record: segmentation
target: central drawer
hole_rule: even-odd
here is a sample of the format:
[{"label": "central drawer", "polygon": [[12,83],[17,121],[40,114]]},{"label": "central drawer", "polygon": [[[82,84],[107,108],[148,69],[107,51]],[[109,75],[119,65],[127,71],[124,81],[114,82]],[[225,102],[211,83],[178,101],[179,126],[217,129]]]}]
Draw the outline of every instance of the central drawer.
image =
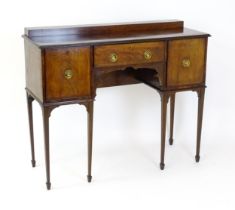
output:
[{"label": "central drawer", "polygon": [[128,66],[135,65],[144,64],[148,63],[161,62],[165,61],[165,43],[164,41],[160,41],[158,42],[150,42],[140,43],[122,44],[112,45],[96,46],[94,49],[94,66],[97,68],[103,67],[122,66]]}]

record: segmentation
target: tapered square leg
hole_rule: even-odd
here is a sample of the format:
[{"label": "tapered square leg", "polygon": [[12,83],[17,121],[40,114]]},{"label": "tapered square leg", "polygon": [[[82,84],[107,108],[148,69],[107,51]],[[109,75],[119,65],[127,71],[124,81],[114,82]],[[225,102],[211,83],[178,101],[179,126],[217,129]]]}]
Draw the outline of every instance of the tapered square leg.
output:
[{"label": "tapered square leg", "polygon": [[45,156],[46,174],[46,186],[49,191],[51,189],[50,174],[50,152],[49,135],[49,120],[50,114],[52,110],[52,108],[48,107],[42,107],[43,119],[44,137],[44,144]]},{"label": "tapered square leg", "polygon": [[173,136],[174,122],[174,118],[175,102],[175,93],[173,93],[172,95],[171,93],[170,100],[170,133],[169,144],[172,145],[173,145]]},{"label": "tapered square leg", "polygon": [[29,127],[30,137],[31,153],[31,159],[32,157],[31,161],[32,167],[35,167],[36,164],[35,157],[34,140],[33,122],[33,118],[32,103],[34,100],[34,98],[26,92],[27,103],[28,115]]},{"label": "tapered square leg", "polygon": [[92,100],[90,103],[89,101],[87,105],[88,121],[88,126],[87,124],[88,128],[88,173],[87,178],[88,182],[91,182],[92,178],[91,174],[92,160],[92,153],[93,137],[93,106],[94,102]]},{"label": "tapered square leg", "polygon": [[166,123],[167,107],[167,102],[169,97],[167,93],[162,92],[160,95],[161,95],[161,154],[160,158],[161,160],[160,165],[160,169],[163,170],[165,166],[164,162],[165,148],[165,141],[166,127]]},{"label": "tapered square leg", "polygon": [[205,92],[205,88],[201,88],[197,91],[198,95],[198,109],[197,126],[197,137],[196,150],[196,154],[195,158],[196,162],[199,162],[200,160],[200,153],[201,137],[202,124],[203,114],[204,98]]}]

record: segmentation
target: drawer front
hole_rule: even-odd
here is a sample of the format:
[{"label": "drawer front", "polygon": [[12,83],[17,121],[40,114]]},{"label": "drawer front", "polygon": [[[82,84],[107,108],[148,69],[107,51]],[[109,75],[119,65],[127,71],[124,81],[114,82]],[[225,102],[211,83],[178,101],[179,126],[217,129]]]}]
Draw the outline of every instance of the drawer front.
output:
[{"label": "drawer front", "polygon": [[45,54],[45,74],[46,100],[56,100],[74,98],[84,97],[89,96],[91,91],[90,88],[90,74],[91,70],[90,65],[90,47],[83,47],[81,48],[70,48],[50,49],[46,49]]},{"label": "drawer front", "polygon": [[97,68],[101,67],[124,66],[143,64],[156,62],[160,62],[165,60],[165,42],[161,41],[159,42],[151,42],[141,43],[125,44],[111,45],[99,46],[95,47],[94,52],[94,64]]},{"label": "drawer front", "polygon": [[205,64],[206,42],[206,38],[200,38],[198,39],[177,40],[169,41],[168,48],[168,54],[167,77],[167,86],[184,86],[191,85],[200,84],[204,83],[205,77]]}]

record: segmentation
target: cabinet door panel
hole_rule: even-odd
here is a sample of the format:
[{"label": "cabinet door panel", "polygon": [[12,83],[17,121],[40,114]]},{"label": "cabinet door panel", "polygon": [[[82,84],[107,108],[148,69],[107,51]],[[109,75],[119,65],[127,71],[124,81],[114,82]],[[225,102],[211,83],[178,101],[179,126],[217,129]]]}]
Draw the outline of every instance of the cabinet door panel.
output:
[{"label": "cabinet door panel", "polygon": [[202,38],[197,39],[193,39],[177,40],[169,41],[168,48],[168,52],[167,75],[167,87],[182,86],[187,86],[204,83],[205,77],[205,61],[206,39]]},{"label": "cabinet door panel", "polygon": [[90,65],[90,48],[88,47],[77,48],[72,48],[47,49],[46,48],[45,55],[45,77],[46,95],[46,99],[49,100],[67,99],[89,97],[91,92],[90,87],[91,87],[90,82],[90,74],[91,70]]}]

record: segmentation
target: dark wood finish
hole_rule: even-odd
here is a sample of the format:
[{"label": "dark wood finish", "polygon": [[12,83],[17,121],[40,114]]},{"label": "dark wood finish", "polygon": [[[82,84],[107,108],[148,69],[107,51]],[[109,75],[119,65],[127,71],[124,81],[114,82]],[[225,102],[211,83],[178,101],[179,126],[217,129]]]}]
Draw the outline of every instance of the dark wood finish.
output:
[{"label": "dark wood finish", "polygon": [[[94,52],[94,64],[95,68],[105,67],[120,66],[126,66],[128,67],[132,65],[137,65],[139,64],[163,62],[165,59],[165,42],[161,41],[163,42],[153,42],[139,43],[129,44],[111,45],[99,46],[95,47]],[[109,59],[114,52],[117,56],[117,62],[113,62]],[[151,53],[151,58],[147,60],[144,56],[145,51]]]},{"label": "dark wood finish", "polygon": [[165,141],[166,125],[167,109],[167,104],[169,97],[168,93],[162,92],[160,93],[161,99],[161,145],[160,162],[160,169],[163,170],[165,166],[164,160],[165,152]]},{"label": "dark wood finish", "polygon": [[50,107],[43,107],[42,109],[43,119],[44,137],[45,156],[46,174],[46,185],[48,190],[50,190],[51,186],[50,177],[50,152],[49,135],[49,120],[51,109]]},{"label": "dark wood finish", "polygon": [[[90,97],[91,92],[90,75],[91,70],[90,67],[90,47],[84,47],[80,48],[72,48],[50,49],[45,50],[45,71],[46,93],[46,100],[49,101],[53,100],[84,97]],[[72,79],[65,79],[65,70],[70,70],[72,74]]]},{"label": "dark wood finish", "polygon": [[[96,94],[96,89],[102,87],[109,87],[120,85],[143,83],[153,88],[158,91],[161,97],[161,140],[160,169],[164,169],[167,104],[169,98],[170,100],[170,133],[169,144],[173,143],[174,118],[175,102],[175,94],[181,91],[196,91],[198,94],[198,119],[197,132],[196,161],[198,162],[200,158],[200,150],[204,95],[205,91],[206,60],[207,48],[207,39],[210,35],[209,34],[189,29],[183,27],[183,21],[177,21],[173,21],[101,25],[36,28],[27,28],[24,35],[26,60],[26,86],[30,133],[31,150],[32,156],[32,165],[35,165],[33,130],[32,102],[35,98],[41,105],[43,114],[47,189],[51,189],[50,172],[49,118],[52,110],[60,105],[73,104],[77,103],[85,106],[87,111],[88,131],[88,169],[87,180],[91,183],[93,116],[93,105]],[[110,62],[110,53],[115,53],[118,57],[118,61]],[[146,51],[151,52],[150,60],[144,54]]]},{"label": "dark wood finish", "polygon": [[172,93],[170,97],[170,133],[169,144],[172,145],[173,143],[173,136],[174,122],[174,118],[175,102],[175,93]]},{"label": "dark wood finish", "polygon": [[35,159],[35,155],[34,140],[33,122],[33,118],[32,103],[34,100],[34,98],[26,92],[27,101],[28,115],[29,124],[30,138],[31,151],[31,155],[32,159],[31,158],[32,167],[35,167],[36,163]]},{"label": "dark wood finish", "polygon": [[196,154],[195,158],[196,162],[199,162],[200,158],[200,153],[201,137],[202,124],[203,114],[204,97],[205,93],[205,88],[201,88],[197,90],[198,98],[198,109],[197,130],[197,141],[196,150]]},{"label": "dark wood finish", "polygon": [[126,70],[117,70],[115,71],[97,71],[96,74],[96,86],[97,88],[106,87],[110,87],[114,86],[123,85],[135,84],[140,83],[136,78],[135,79],[131,73],[130,75],[130,71]]},{"label": "dark wood finish", "polygon": [[183,21],[177,21],[159,21],[140,23],[142,22],[136,22],[125,24],[120,24],[81,26],[48,27],[26,28],[24,38],[27,39],[42,48],[55,47],[55,46],[90,45],[98,45],[123,43],[140,42],[160,40],[165,40],[178,39],[200,37],[208,37],[209,34],[187,28],[183,28]]},{"label": "dark wood finish", "polygon": [[[168,47],[168,68],[167,86],[178,86],[187,85],[191,86],[193,84],[200,84],[204,83],[205,59],[206,39],[202,38],[200,39],[178,40],[174,40],[169,42]],[[182,63],[183,59],[190,59],[190,67],[183,67]]]},{"label": "dark wood finish", "polygon": [[175,31],[183,31],[183,25],[184,25],[183,21],[177,20],[163,20],[165,21],[139,22],[122,23],[104,24],[89,25],[73,26],[69,26],[43,27],[39,27],[25,28],[25,35],[31,38],[33,37],[50,36],[74,35],[74,34],[82,36],[91,36],[103,34],[103,35],[118,34],[123,34],[123,32],[130,34],[135,34],[162,31],[168,32],[172,30]]},{"label": "dark wood finish", "polygon": [[48,190],[52,189],[51,188],[50,175],[50,149],[49,132],[49,120],[51,113],[57,106],[56,106],[50,105],[52,106],[42,106],[42,115],[43,121],[44,139],[44,144],[45,150],[44,148],[45,153],[45,157],[46,175],[46,185]]},{"label": "dark wood finish", "polygon": [[144,65],[132,65],[132,67],[124,68],[119,67],[116,71],[116,67],[112,67],[112,70],[106,68],[101,70],[96,71],[95,79],[97,88],[103,87],[107,87],[131,84],[144,83],[146,80],[154,86],[161,87],[163,84],[162,72],[164,71],[164,64],[162,63],[156,63],[158,64]]},{"label": "dark wood finish", "polygon": [[88,103],[87,107],[88,125],[87,124],[88,128],[88,174],[87,176],[88,182],[91,182],[92,177],[91,174],[92,157],[92,146],[93,124],[93,101],[92,101]]},{"label": "dark wood finish", "polygon": [[[82,37],[79,35],[69,35],[55,36],[57,37],[51,36],[35,36],[28,40],[32,41],[36,45],[41,48],[48,48],[58,46],[83,46],[92,45],[94,46],[108,44],[132,43],[147,42],[151,41],[152,42],[162,40],[188,39],[191,38],[202,38],[207,37],[210,35],[199,31],[191,30],[193,29],[184,28],[183,32],[175,31],[169,31],[169,33],[166,31],[159,32],[159,31],[149,33],[137,34],[129,34],[124,31],[123,33],[119,35],[113,34],[109,34],[109,36],[103,34],[92,36]],[[25,39],[28,39],[28,36],[24,36]]]},{"label": "dark wood finish", "polygon": [[47,182],[46,183],[47,188],[49,191],[51,187],[50,174],[50,151],[49,134],[49,122],[50,112],[50,108],[46,107],[43,107],[42,112],[43,121],[44,137],[45,155],[46,173]]}]

